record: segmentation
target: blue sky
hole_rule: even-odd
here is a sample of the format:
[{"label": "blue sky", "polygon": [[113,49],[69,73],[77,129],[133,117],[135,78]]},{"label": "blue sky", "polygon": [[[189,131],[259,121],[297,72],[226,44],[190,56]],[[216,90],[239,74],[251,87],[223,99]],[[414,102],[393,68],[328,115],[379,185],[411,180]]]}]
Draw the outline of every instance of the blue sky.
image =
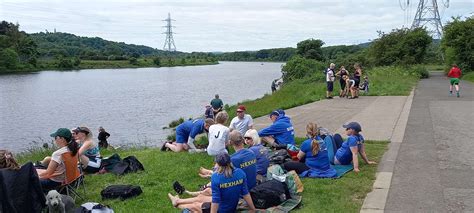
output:
[{"label": "blue sky", "polygon": [[[377,30],[388,32],[395,28],[410,26],[419,1],[411,0],[408,9],[404,11],[400,8],[398,0],[274,0],[205,0],[158,0],[142,1],[127,0],[103,1],[52,0],[46,1],[0,0],[0,19],[20,23],[21,29],[29,33],[51,31],[66,32],[89,37],[101,37],[108,40],[145,45],[162,49],[165,39],[163,23],[169,11],[176,25],[174,39],[178,51],[236,51],[283,47],[295,47],[297,42],[309,38],[317,38],[323,40],[327,46],[342,44],[358,44],[377,38]],[[438,0],[443,24],[450,20],[451,16],[473,16],[474,0],[460,0],[450,1],[449,9],[443,7],[443,0]]]}]

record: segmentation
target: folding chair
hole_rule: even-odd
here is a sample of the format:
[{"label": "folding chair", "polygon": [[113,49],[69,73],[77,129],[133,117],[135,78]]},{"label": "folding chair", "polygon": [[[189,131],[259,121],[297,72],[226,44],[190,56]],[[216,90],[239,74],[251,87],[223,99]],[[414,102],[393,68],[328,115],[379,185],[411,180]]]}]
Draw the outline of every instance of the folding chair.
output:
[{"label": "folding chair", "polygon": [[84,181],[84,176],[83,174],[81,165],[78,165],[79,159],[78,161],[78,157],[77,153],[76,156],[72,156],[71,152],[68,152],[61,155],[66,169],[66,176],[65,181],[60,187],[59,191],[62,192],[66,191],[66,195],[70,195],[75,200],[77,196],[81,199],[83,199],[79,193],[78,192],[79,189],[82,185],[84,196],[86,196],[86,191]]}]

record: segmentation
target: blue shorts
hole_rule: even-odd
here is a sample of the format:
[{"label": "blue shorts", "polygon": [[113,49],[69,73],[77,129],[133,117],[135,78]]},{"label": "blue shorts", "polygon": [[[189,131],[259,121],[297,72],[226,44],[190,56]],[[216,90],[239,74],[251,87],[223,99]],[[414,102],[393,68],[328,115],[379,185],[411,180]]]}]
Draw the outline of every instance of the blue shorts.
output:
[{"label": "blue shorts", "polygon": [[187,142],[189,135],[190,134],[187,134],[183,131],[181,129],[177,128],[176,131],[176,142],[179,143],[184,144],[182,143],[187,143]]}]

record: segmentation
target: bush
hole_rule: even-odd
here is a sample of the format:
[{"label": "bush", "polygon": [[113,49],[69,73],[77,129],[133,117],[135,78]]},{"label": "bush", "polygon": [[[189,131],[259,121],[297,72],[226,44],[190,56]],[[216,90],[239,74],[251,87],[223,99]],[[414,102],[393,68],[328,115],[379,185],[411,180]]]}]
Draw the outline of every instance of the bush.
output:
[{"label": "bush", "polygon": [[138,61],[137,58],[133,57],[132,56],[129,60],[129,63],[133,65],[138,65]]},{"label": "bush", "polygon": [[160,58],[159,57],[155,57],[154,59],[153,57],[153,63],[158,66],[160,66],[161,62]]},{"label": "bush", "polygon": [[59,67],[57,68],[64,69],[72,69],[74,67],[73,63],[70,59],[64,58],[60,58],[57,66]]},{"label": "bush", "polygon": [[308,77],[316,75],[317,76],[325,76],[321,73],[325,70],[325,65],[321,62],[311,59],[306,59],[302,57],[297,55],[298,56],[293,56],[285,65],[282,69],[284,73],[284,80],[285,82]]},{"label": "bush", "polygon": [[18,64],[18,55],[14,50],[10,48],[5,48],[7,49],[0,50],[0,67],[5,67],[6,69],[10,69],[12,70],[17,68]]}]

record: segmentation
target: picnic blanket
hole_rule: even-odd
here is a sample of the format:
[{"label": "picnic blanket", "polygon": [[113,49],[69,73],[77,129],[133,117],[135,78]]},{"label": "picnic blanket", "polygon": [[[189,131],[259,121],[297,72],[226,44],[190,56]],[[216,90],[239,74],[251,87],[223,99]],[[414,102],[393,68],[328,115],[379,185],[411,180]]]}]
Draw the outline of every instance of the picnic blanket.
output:
[{"label": "picnic blanket", "polygon": [[353,170],[353,165],[351,164],[349,165],[331,165],[331,167],[335,169],[337,174],[338,175],[334,178],[340,178],[345,174]]},{"label": "picnic blanket", "polygon": [[[289,212],[294,209],[300,204],[302,200],[302,196],[298,195],[293,195],[292,198],[285,201],[279,205],[277,206],[271,207],[267,209],[259,209],[255,212],[266,213],[284,213]],[[244,206],[239,206],[237,210],[239,212],[244,212],[242,213],[249,212]]]}]

